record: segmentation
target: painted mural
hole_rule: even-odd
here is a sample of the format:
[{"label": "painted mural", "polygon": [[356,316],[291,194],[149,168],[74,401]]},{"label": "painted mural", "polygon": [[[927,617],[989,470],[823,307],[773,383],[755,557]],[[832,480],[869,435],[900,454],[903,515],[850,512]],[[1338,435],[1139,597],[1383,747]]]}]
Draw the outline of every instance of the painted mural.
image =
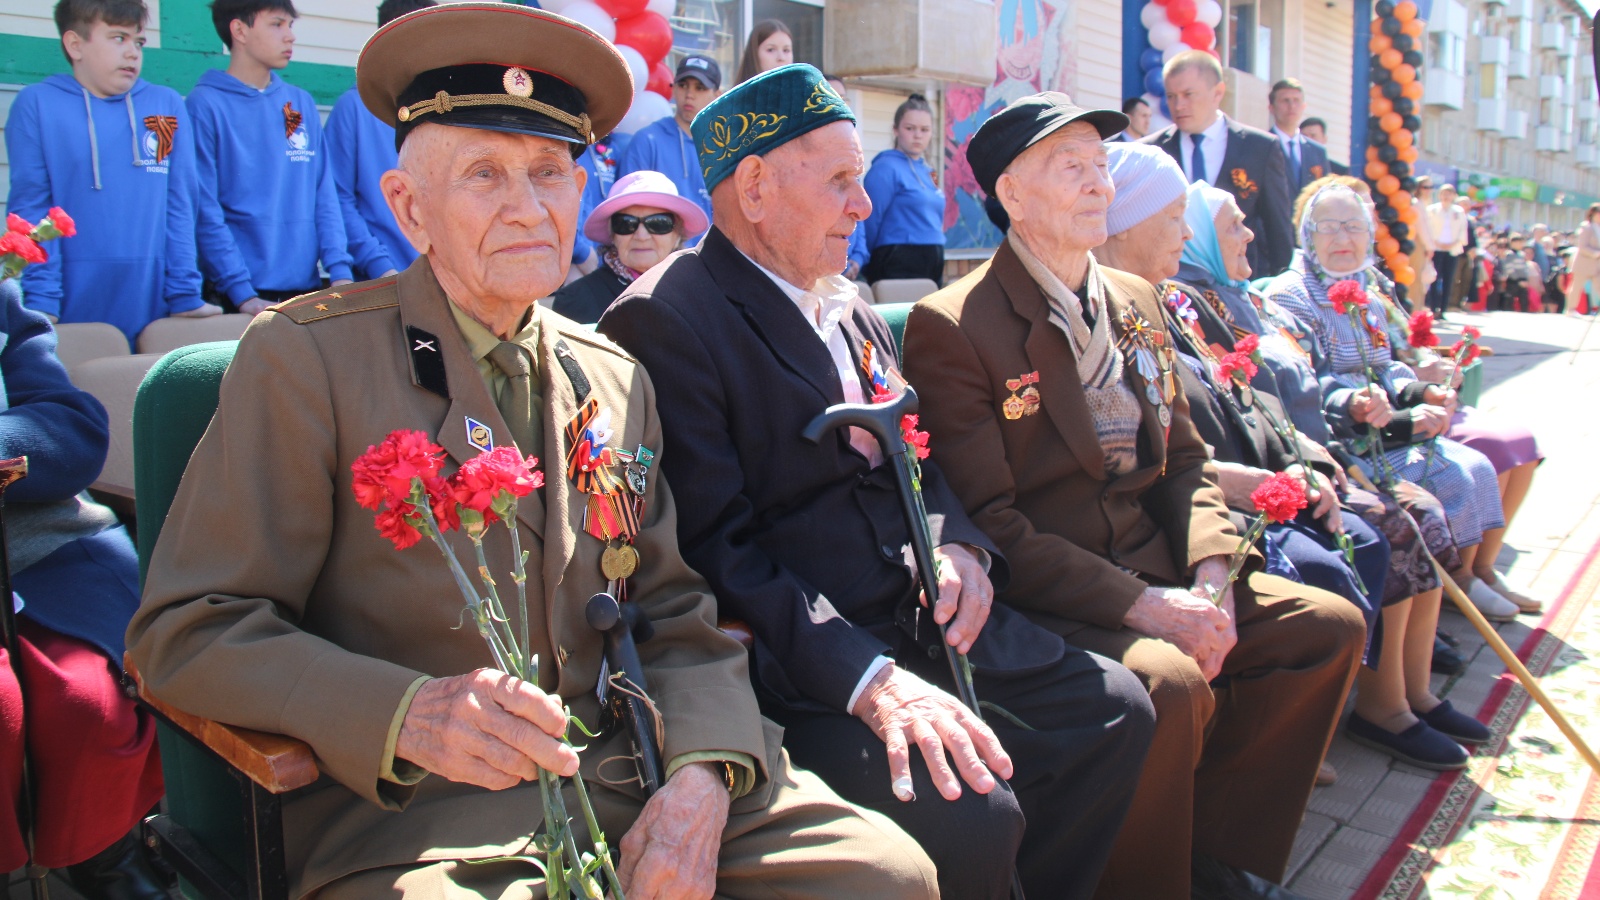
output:
[{"label": "painted mural", "polygon": [[1077,72],[1073,41],[1073,0],[1001,0],[996,4],[998,42],[996,82],[987,88],[947,85],[945,92],[945,227],[948,248],[991,248],[999,245],[1002,235],[989,221],[983,209],[983,197],[965,157],[972,135],[985,120],[1013,100],[1045,89],[1073,94],[1076,90]]}]

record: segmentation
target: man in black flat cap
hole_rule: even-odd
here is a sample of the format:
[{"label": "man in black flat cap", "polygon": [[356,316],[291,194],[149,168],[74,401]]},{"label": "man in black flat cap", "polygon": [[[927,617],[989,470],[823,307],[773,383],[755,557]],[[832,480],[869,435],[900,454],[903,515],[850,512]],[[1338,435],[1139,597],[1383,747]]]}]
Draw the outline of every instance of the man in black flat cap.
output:
[{"label": "man in black flat cap", "polygon": [[1144,680],[1156,705],[1157,731],[1134,801],[1098,891],[1098,897],[1179,900],[1193,896],[1282,898],[1279,881],[1363,647],[1366,627],[1359,611],[1338,596],[1263,573],[1253,560],[1238,583],[1224,587],[1238,540],[1205,445],[1189,417],[1157,293],[1145,279],[1098,264],[1092,251],[1107,239],[1107,214],[1114,195],[1103,138],[1124,126],[1120,112],[1077,108],[1059,92],[1021,98],[983,124],[969,144],[968,159],[980,187],[1004,205],[1012,227],[994,257],[963,279],[917,304],[907,320],[907,374],[922,395],[922,423],[943,453],[948,482],[972,519],[1012,562],[1013,576],[996,605],[1025,611],[1073,645],[1119,661]]},{"label": "man in black flat cap", "polygon": [[[716,225],[699,248],[679,254],[637,280],[607,312],[598,327],[645,363],[655,380],[667,451],[664,466],[679,495],[679,532],[686,560],[712,584],[722,611],[750,625],[762,711],[784,725],[787,751],[851,801],[885,813],[918,840],[936,863],[942,897],[972,900],[1006,897],[1014,864],[1029,897],[1085,898],[1092,892],[1137,776],[1152,724],[1148,697],[1125,668],[1074,648],[1010,609],[990,608],[995,586],[1007,583],[1008,561],[964,515],[939,467],[944,450],[935,443],[920,472],[942,576],[931,611],[919,604],[908,533],[882,452],[866,433],[830,434],[817,446],[801,439],[805,424],[830,405],[899,391],[897,352],[887,324],[842,276],[850,234],[871,209],[860,179],[864,163],[851,112],[814,67],[795,65],[768,71],[732,89],[698,115],[692,129],[716,212]],[[933,620],[950,623],[949,640],[973,661],[977,697],[1001,707],[981,721],[959,703]]]},{"label": "man in black flat cap", "polygon": [[[364,48],[356,75],[367,109],[396,128],[400,168],[382,176],[383,195],[421,257],[398,276],[304,296],[275,306],[253,322],[223,382],[218,412],[193,456],[150,566],[143,604],[129,630],[129,648],[151,694],[191,713],[307,741],[325,775],[317,788],[284,803],[291,897],[423,900],[544,895],[533,836],[542,819],[538,767],[568,776],[581,768],[629,898],[790,897],[935,898],[936,872],[917,844],[883,816],[849,806],[810,773],[790,767],[776,727],[760,718],[742,646],[718,630],[712,593],[678,555],[674,501],[649,454],[664,450],[649,376],[615,345],[534,304],[564,280],[584,179],[573,157],[623,116],[633,92],[617,49],[576,23],[541,11],[501,4],[454,4],[416,12],[383,27]],[[541,458],[546,486],[519,501],[516,528],[529,557],[528,621],[519,623],[540,663],[536,685],[499,672],[476,629],[459,627],[463,601],[443,560],[426,546],[397,553],[353,496],[351,462],[395,429],[421,430],[449,453],[444,473],[496,445]],[[582,612],[594,592],[621,592],[655,627],[639,651],[661,727],[665,784],[647,801],[633,779],[626,731],[594,739],[580,756],[558,740],[567,727],[562,705],[594,727],[604,644]],[[629,470],[598,463],[609,478],[569,478],[568,458],[596,443],[629,453]],[[629,501],[638,526],[602,541],[584,522],[587,508]],[[484,540],[491,572],[511,571],[509,537],[494,533]],[[450,537],[460,558],[472,558],[471,545],[459,532]],[[581,821],[573,825],[582,850],[590,847]],[[628,494],[599,493],[606,479]],[[614,565],[629,548],[634,567]]]}]

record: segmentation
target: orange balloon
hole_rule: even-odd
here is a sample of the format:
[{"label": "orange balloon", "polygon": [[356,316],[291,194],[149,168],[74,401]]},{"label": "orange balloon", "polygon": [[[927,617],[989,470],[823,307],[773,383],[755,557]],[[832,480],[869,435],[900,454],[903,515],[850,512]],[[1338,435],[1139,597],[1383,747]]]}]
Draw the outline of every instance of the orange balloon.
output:
[{"label": "orange balloon", "polygon": [[1408,36],[1415,38],[1421,37],[1424,32],[1424,24],[1422,20],[1413,18],[1402,23],[1402,33]]},{"label": "orange balloon", "polygon": [[1403,23],[1416,19],[1418,12],[1418,6],[1411,0],[1402,0],[1402,2],[1395,4],[1393,15]]},{"label": "orange balloon", "polygon": [[1380,31],[1376,31],[1369,41],[1369,51],[1374,54],[1379,54],[1393,46],[1391,38]]},{"label": "orange balloon", "polygon": [[1418,152],[1415,146],[1410,146],[1399,150],[1399,158],[1403,161],[1413,165],[1418,159]]},{"label": "orange balloon", "polygon": [[1376,189],[1378,193],[1386,197],[1390,197],[1398,191],[1400,186],[1398,178],[1391,174],[1385,174],[1376,180]]},{"label": "orange balloon", "polygon": [[1395,278],[1400,283],[1410,285],[1415,283],[1416,273],[1409,265],[1405,265],[1394,271]]},{"label": "orange balloon", "polygon": [[1387,165],[1375,158],[1369,160],[1364,171],[1368,180],[1372,181],[1376,181],[1386,175],[1388,170]]},{"label": "orange balloon", "polygon": [[1380,160],[1379,153],[1376,147],[1368,146],[1366,152],[1366,157],[1369,162],[1375,162]]},{"label": "orange balloon", "polygon": [[1413,135],[1409,130],[1401,129],[1389,134],[1390,144],[1401,150],[1413,146]]},{"label": "orange balloon", "polygon": [[1391,69],[1394,80],[1403,85],[1413,82],[1416,78],[1416,71],[1414,67],[1408,64],[1403,63],[1398,66]]},{"label": "orange balloon", "polygon": [[1385,133],[1392,133],[1402,128],[1404,121],[1402,116],[1395,112],[1391,111],[1389,112],[1380,114],[1380,126]]},{"label": "orange balloon", "polygon": [[1413,101],[1421,100],[1424,95],[1423,83],[1414,80],[1402,85],[1402,96]]},{"label": "orange balloon", "polygon": [[1392,237],[1386,236],[1378,240],[1377,247],[1380,254],[1383,258],[1387,259],[1399,253],[1399,245],[1397,240]]},{"label": "orange balloon", "polygon": [[1382,51],[1378,54],[1378,58],[1382,66],[1387,69],[1393,70],[1404,62],[1403,54],[1398,50],[1392,47]]},{"label": "orange balloon", "polygon": [[1392,102],[1381,95],[1373,99],[1370,104],[1370,115],[1383,116],[1393,111],[1393,106]]},{"label": "orange balloon", "polygon": [[1398,208],[1399,220],[1409,225],[1414,225],[1419,217],[1414,207],[1411,206],[1412,199],[1409,192],[1401,192],[1402,196],[1395,198],[1399,201],[1397,204]]}]

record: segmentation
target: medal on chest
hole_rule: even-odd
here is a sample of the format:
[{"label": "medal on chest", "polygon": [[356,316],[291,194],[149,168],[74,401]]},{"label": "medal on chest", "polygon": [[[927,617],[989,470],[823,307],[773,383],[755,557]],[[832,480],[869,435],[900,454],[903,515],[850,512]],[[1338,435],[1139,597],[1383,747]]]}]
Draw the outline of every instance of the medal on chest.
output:
[{"label": "medal on chest", "polygon": [[1171,422],[1171,405],[1175,392],[1175,381],[1171,367],[1172,352],[1163,333],[1157,330],[1134,309],[1123,310],[1120,317],[1121,331],[1118,346],[1126,358],[1128,368],[1135,372],[1143,385],[1144,399],[1156,409],[1158,419],[1165,430],[1169,429]]},{"label": "medal on chest", "polygon": [[1012,394],[1002,402],[1002,413],[1007,420],[1014,420],[1037,414],[1041,406],[1041,397],[1037,386],[1041,377],[1036,370],[1007,380],[1003,383]]},{"label": "medal on chest", "polygon": [[639,531],[648,483],[648,472],[657,454],[641,444],[631,451],[612,447],[611,412],[592,398],[587,400],[566,427],[566,473],[577,492],[587,495],[583,521],[583,531],[606,544],[600,559],[601,572],[608,582],[620,583],[636,572],[640,563],[640,556],[634,544]]}]

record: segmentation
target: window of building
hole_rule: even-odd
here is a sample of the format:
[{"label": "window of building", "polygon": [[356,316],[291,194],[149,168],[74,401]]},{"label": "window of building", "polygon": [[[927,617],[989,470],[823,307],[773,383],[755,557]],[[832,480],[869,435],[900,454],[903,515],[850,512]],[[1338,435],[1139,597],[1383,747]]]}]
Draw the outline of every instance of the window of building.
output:
[{"label": "window of building", "polygon": [[823,9],[821,4],[802,0],[749,0],[751,28],[755,23],[768,19],[774,19],[784,22],[792,32],[794,51],[794,61],[821,67],[823,60]]},{"label": "window of building", "polygon": [[1272,29],[1260,15],[1261,11],[1254,0],[1248,2],[1234,2],[1227,5],[1226,30],[1227,64],[1232,68],[1249,73],[1265,81],[1271,81]]}]

